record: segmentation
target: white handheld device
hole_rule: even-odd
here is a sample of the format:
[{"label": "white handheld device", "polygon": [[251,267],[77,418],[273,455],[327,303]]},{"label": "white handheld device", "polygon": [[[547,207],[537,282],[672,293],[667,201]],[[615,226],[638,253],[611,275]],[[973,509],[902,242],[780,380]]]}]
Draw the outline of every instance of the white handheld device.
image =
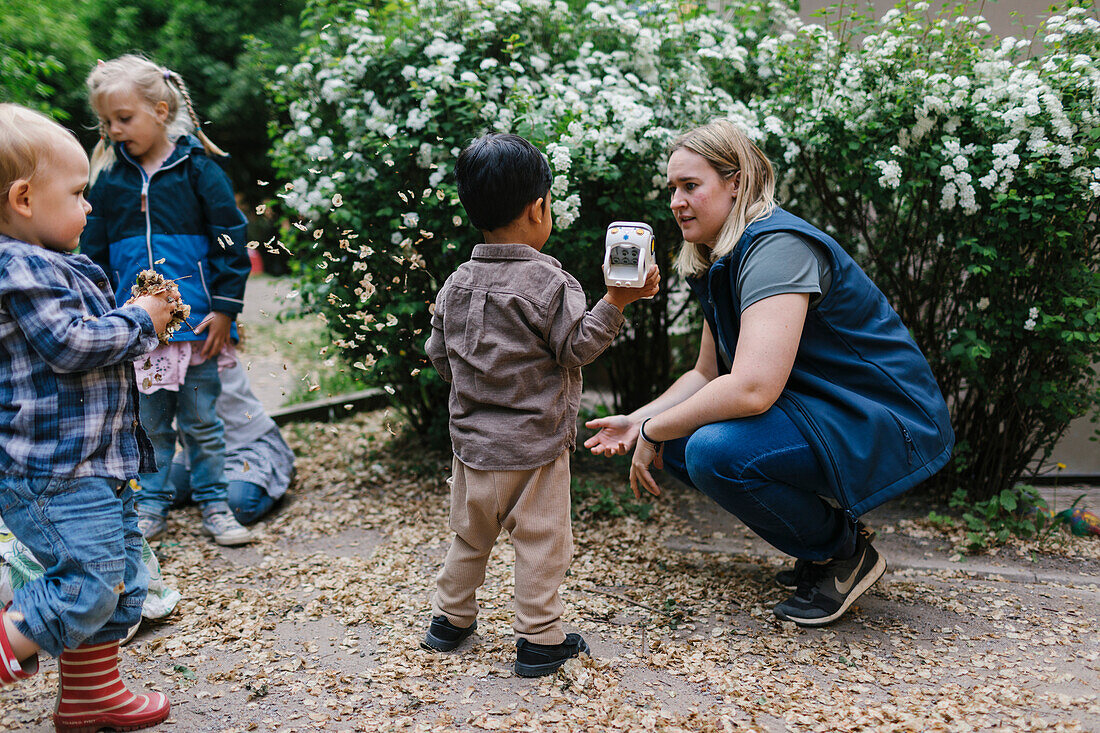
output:
[{"label": "white handheld device", "polygon": [[603,266],[604,279],[606,286],[640,288],[644,285],[647,272],[655,262],[653,230],[649,225],[641,222],[618,221],[610,224],[607,228]]}]

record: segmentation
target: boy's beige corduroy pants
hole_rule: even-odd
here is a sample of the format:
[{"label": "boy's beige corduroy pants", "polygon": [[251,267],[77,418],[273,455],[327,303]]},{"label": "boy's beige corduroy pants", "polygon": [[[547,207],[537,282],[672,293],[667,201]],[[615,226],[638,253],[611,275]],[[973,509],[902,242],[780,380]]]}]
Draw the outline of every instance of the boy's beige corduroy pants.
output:
[{"label": "boy's beige corduroy pants", "polygon": [[450,528],[456,533],[436,582],[436,591],[432,596],[433,615],[444,615],[458,627],[466,628],[476,619],[478,608],[475,592],[484,583],[487,559],[502,528],[510,534],[515,552],[515,621],[513,625],[517,636],[538,644],[560,644],[565,637],[560,618],[563,611],[559,590],[573,553],[570,513],[570,481],[569,454],[567,450],[554,461],[538,468],[518,471],[484,471],[471,468],[454,458],[451,492]]}]

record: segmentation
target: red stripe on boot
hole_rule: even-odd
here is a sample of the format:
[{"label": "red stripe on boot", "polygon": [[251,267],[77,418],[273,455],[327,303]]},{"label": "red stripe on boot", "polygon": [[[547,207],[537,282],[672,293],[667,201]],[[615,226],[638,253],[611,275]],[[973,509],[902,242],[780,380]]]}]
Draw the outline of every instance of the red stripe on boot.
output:
[{"label": "red stripe on boot", "polygon": [[168,717],[170,706],[166,696],[159,692],[137,695],[130,692],[121,680],[118,669],[118,642],[74,649],[65,649],[59,659],[60,687],[54,718],[56,729],[68,733],[92,733],[103,727],[132,730],[155,725]]}]

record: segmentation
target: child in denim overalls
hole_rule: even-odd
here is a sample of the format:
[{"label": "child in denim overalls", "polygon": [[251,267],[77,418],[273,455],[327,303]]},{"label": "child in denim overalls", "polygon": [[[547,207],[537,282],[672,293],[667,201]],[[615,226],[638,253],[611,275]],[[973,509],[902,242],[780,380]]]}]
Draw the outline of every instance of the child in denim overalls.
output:
[{"label": "child in denim overalls", "polygon": [[54,719],[57,730],[134,729],[158,724],[169,715],[169,702],[161,692],[135,695],[123,685],[118,672],[118,643],[140,617],[148,582],[132,487],[139,471],[152,469],[152,447],[139,422],[131,360],[154,349],[172,314],[164,296],[143,296],[117,309],[105,273],[85,256],[72,254],[90,208],[83,195],[90,171],[87,158],[74,137],[47,117],[16,105],[0,104],[0,515],[13,534],[44,564],[45,575],[15,590],[13,602],[0,613],[0,687],[36,673],[39,648],[59,658],[60,688]]}]

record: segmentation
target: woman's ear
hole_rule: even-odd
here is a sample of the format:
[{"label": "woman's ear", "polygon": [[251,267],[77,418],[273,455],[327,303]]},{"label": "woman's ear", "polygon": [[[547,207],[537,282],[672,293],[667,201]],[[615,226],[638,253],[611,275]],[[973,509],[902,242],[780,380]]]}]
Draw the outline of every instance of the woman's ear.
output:
[{"label": "woman's ear", "polygon": [[25,179],[17,179],[12,184],[8,192],[6,203],[10,210],[20,216],[26,218],[30,218],[32,214],[31,199],[31,184],[29,180]]},{"label": "woman's ear", "polygon": [[738,169],[728,181],[730,188],[732,198],[736,198],[739,193],[740,185],[741,171]]}]

